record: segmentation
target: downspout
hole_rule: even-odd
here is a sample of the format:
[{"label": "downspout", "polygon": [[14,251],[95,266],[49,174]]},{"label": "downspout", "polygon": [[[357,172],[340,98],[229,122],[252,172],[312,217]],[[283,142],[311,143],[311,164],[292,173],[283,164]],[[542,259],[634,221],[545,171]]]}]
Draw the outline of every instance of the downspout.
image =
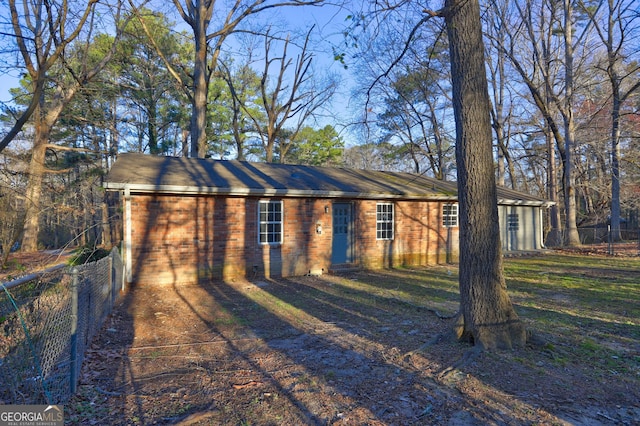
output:
[{"label": "downspout", "polygon": [[124,192],[124,206],[125,210],[124,233],[125,270],[127,284],[132,282],[132,227],[131,204],[131,197],[129,185],[125,185]]},{"label": "downspout", "polygon": [[[544,238],[544,212],[542,207],[540,207],[539,209],[538,207],[539,223],[538,230],[540,245],[540,249],[546,249]],[[546,206],[544,207],[547,209],[550,207]]]}]

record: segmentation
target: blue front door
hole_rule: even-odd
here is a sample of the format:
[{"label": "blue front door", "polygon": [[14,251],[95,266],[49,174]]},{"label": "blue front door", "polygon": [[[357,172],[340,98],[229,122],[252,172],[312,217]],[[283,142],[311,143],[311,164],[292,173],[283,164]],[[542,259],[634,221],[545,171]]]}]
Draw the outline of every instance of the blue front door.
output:
[{"label": "blue front door", "polygon": [[353,209],[351,203],[333,203],[333,227],[332,256],[332,264],[353,263]]}]

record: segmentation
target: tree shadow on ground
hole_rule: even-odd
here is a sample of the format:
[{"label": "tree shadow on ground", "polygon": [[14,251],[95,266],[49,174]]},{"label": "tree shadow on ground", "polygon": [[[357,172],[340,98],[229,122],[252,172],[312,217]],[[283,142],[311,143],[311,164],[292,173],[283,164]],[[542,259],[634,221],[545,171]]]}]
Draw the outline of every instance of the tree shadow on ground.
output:
[{"label": "tree shadow on ground", "polygon": [[[626,410],[638,391],[630,389],[623,398],[614,394],[625,387],[603,380],[602,393],[584,389],[584,373],[575,374],[577,359],[555,359],[564,347],[529,349],[482,355],[460,369],[450,369],[470,348],[466,345],[444,340],[422,353],[410,353],[426,341],[451,328],[452,320],[438,318],[428,298],[440,303],[445,299],[458,300],[450,284],[437,283],[430,289],[418,272],[400,271],[406,287],[398,282],[397,270],[375,274],[362,273],[349,277],[304,277],[274,280],[223,282],[132,288],[103,330],[93,349],[101,357],[83,370],[95,373],[83,382],[84,391],[95,390],[85,402],[112,424],[443,424],[484,424],[563,423],[554,414],[570,421],[586,402],[598,408],[614,399]],[[612,393],[610,400],[601,396],[608,391]]]}]

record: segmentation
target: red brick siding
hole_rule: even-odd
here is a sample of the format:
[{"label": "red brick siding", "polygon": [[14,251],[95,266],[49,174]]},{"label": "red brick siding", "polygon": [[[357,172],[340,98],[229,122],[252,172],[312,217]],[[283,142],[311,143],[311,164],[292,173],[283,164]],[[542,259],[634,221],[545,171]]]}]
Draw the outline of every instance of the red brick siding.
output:
[{"label": "red brick siding", "polygon": [[[232,279],[237,277],[302,275],[310,272],[326,273],[331,266],[332,222],[331,199],[283,198],[283,244],[264,245],[258,244],[258,203],[261,198],[251,197],[143,195],[133,195],[131,199],[132,223],[132,274],[134,282],[160,282],[170,284],[195,281],[202,278]],[[355,219],[355,262],[367,268],[392,267],[402,265],[422,265],[446,261],[444,240],[441,236],[441,203],[407,201],[395,202],[395,238],[391,241],[376,241],[376,201],[358,201],[354,203]],[[455,254],[457,258],[457,227],[455,231]],[[316,233],[317,224],[322,226],[322,233]]]},{"label": "red brick siding", "polygon": [[456,261],[458,257],[458,228],[451,228],[450,232],[442,226],[442,203],[438,202],[416,201],[394,201],[394,240],[376,240],[376,206],[380,201],[359,201],[356,206],[357,223],[356,244],[360,261],[362,266],[373,269],[399,266],[435,264]]},{"label": "red brick siding", "polygon": [[[331,249],[330,212],[325,214],[325,206],[331,205],[328,201],[304,199],[283,199],[283,244],[263,245],[258,243],[258,198],[186,196],[133,195],[132,200],[132,272],[134,282],[157,281],[173,283],[188,282],[207,277],[229,279],[242,276],[289,276],[329,270]],[[316,233],[316,223],[322,224],[323,230],[321,234]]]}]

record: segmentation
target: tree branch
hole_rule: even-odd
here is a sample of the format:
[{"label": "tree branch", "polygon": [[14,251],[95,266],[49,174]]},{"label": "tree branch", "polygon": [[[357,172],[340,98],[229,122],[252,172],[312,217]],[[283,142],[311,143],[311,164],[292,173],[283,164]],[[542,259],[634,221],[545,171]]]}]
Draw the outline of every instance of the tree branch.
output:
[{"label": "tree branch", "polygon": [[403,49],[399,55],[394,59],[385,72],[376,77],[367,90],[365,108],[367,111],[373,89],[382,78],[386,78],[404,57],[408,51],[415,35],[422,25],[432,18],[442,16],[442,11],[437,12],[430,12],[425,16],[413,27],[406,40]]}]

